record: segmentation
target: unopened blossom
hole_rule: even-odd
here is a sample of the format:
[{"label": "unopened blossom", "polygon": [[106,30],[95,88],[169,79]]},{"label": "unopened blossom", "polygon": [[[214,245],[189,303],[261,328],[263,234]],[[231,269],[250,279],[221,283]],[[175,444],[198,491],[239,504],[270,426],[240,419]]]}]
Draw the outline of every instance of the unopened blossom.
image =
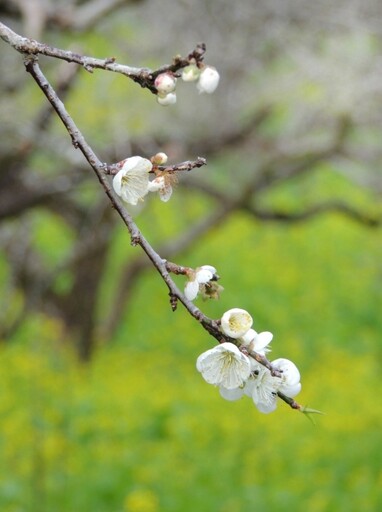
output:
[{"label": "unopened blossom", "polygon": [[197,296],[200,290],[200,285],[203,285],[215,278],[216,272],[215,267],[208,265],[204,265],[199,267],[194,271],[190,271],[188,275],[189,279],[185,286],[184,293],[187,299],[194,300]]},{"label": "unopened blossom", "polygon": [[253,320],[250,314],[246,311],[242,309],[238,308],[233,308],[224,313],[221,319],[221,328],[224,334],[232,338],[239,338],[243,336],[252,326]]},{"label": "unopened blossom", "polygon": [[253,329],[249,329],[244,335],[240,337],[241,343],[249,349],[254,351],[261,355],[264,355],[271,350],[268,346],[270,342],[271,342],[273,338],[273,333],[266,331],[258,333]]},{"label": "unopened blossom", "polygon": [[201,72],[199,68],[194,64],[191,64],[183,69],[181,77],[183,81],[187,82],[196,81],[199,77]]},{"label": "unopened blossom", "polygon": [[177,98],[176,97],[176,93],[160,94],[158,92],[157,97],[157,101],[160,105],[165,106],[171,105],[176,103]]},{"label": "unopened blossom", "polygon": [[160,198],[163,202],[167,202],[171,196],[173,191],[172,184],[176,179],[175,174],[166,173],[156,177],[154,180],[149,182],[148,188],[149,192],[158,192]]},{"label": "unopened blossom", "polygon": [[151,158],[151,162],[155,165],[163,165],[167,163],[168,157],[164,152],[158,152],[152,157]]},{"label": "unopened blossom", "polygon": [[173,74],[169,73],[165,72],[167,73],[162,73],[157,76],[154,82],[154,85],[160,95],[166,95],[175,91],[177,79]]},{"label": "unopened blossom", "polygon": [[207,94],[213,93],[216,89],[218,85],[220,78],[218,71],[214,67],[210,66],[206,66],[202,71],[200,75],[199,79],[197,83],[197,88],[200,93],[209,93]]},{"label": "unopened blossom", "polygon": [[235,389],[243,385],[250,375],[251,369],[249,358],[241,352],[236,346],[229,342],[225,342],[205,352],[198,357],[196,365],[197,369],[208,383],[219,386],[223,386],[226,390]]},{"label": "unopened blossom", "polygon": [[135,205],[148,193],[149,173],[152,168],[152,163],[147,159],[138,156],[134,156],[126,159],[121,170],[113,177],[113,187],[116,194],[120,196],[122,200],[130,204]]}]

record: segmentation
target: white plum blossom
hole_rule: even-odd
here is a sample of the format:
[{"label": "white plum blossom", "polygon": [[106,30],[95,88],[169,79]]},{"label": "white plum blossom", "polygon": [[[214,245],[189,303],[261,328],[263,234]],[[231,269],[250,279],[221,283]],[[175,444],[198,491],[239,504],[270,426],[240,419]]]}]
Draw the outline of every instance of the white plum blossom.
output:
[{"label": "white plum blossom", "polygon": [[265,413],[269,413],[275,410],[277,406],[277,392],[281,392],[290,397],[296,396],[301,391],[300,374],[294,363],[286,359],[278,359],[272,362],[272,366],[282,372],[280,377],[272,376],[269,370],[264,367],[259,368],[258,373],[255,378],[248,381],[247,391],[251,395],[254,402],[259,411]]},{"label": "white plum blossom", "polygon": [[175,91],[177,79],[173,74],[166,72],[167,73],[162,73],[158,75],[155,79],[154,84],[157,90],[160,95],[166,95]]},{"label": "white plum blossom", "polygon": [[281,372],[281,377],[273,376],[268,369],[254,360],[250,358],[251,370],[251,374],[243,386],[239,386],[236,388],[228,388],[222,384],[219,388],[220,395],[226,400],[233,401],[240,399],[244,395],[249,396],[253,401],[257,409],[261,412],[267,414],[273,412],[277,407],[278,391],[292,398],[301,391],[300,374],[294,363],[286,359],[278,359],[272,362],[272,366]]},{"label": "white plum blossom", "polygon": [[200,74],[197,86],[199,93],[206,93],[210,94],[214,92],[218,85],[220,78],[218,71],[214,67],[210,66],[206,66]]},{"label": "white plum blossom", "polygon": [[157,96],[157,101],[160,105],[165,106],[171,105],[176,103],[177,97],[176,98],[176,93],[172,92],[173,93],[163,94],[158,93]]},{"label": "white plum blossom", "polygon": [[[259,363],[254,371],[253,377],[247,381],[244,392],[247,396],[251,397],[255,405],[259,411],[266,414],[274,411],[277,406],[277,392],[281,384],[280,379],[271,375],[270,371]],[[254,366],[252,363],[252,370]]]},{"label": "white plum blossom", "polygon": [[241,337],[246,334],[253,324],[253,320],[250,314],[246,311],[242,309],[238,308],[233,308],[224,313],[221,319],[221,328],[224,334],[232,338],[236,339]]},{"label": "white plum blossom", "polygon": [[158,192],[160,198],[163,202],[167,202],[170,198],[172,194],[173,190],[171,184],[170,175],[161,175],[163,176],[158,176],[153,180],[149,182],[148,187],[149,192]]},{"label": "white plum blossom", "polygon": [[254,329],[249,329],[244,335],[239,338],[243,345],[245,346],[250,350],[252,350],[263,356],[271,350],[268,346],[270,342],[271,342],[273,338],[273,334],[269,331],[265,331],[258,334]]},{"label": "white plum blossom", "polygon": [[214,278],[216,271],[215,267],[208,265],[204,265],[199,267],[194,271],[189,273],[189,279],[185,286],[184,293],[187,299],[192,301],[196,298],[200,290],[200,285],[206,284]]},{"label": "white plum blossom", "polygon": [[147,159],[138,156],[134,156],[126,159],[120,171],[113,177],[113,187],[116,194],[122,198],[122,200],[130,204],[135,205],[148,193],[149,173],[152,168],[152,163]]},{"label": "white plum blossom", "polygon": [[250,375],[251,369],[250,359],[244,354],[233,344],[229,342],[225,342],[203,353],[198,357],[196,365],[197,370],[201,373],[204,379],[210,384],[221,386],[228,390],[232,390],[244,385]]},{"label": "white plum blossom", "polygon": [[[278,398],[295,397],[301,390],[300,373],[295,364],[288,359],[280,358],[273,361],[270,367],[264,355],[271,350],[267,347],[273,339],[273,334],[268,331],[257,333],[252,327],[253,319],[245,309],[233,308],[224,313],[220,322],[221,331],[226,335],[237,340],[233,343],[226,342],[202,354],[197,361],[197,368],[207,382],[218,386],[220,395],[228,401],[235,401],[245,396],[250,397],[258,410],[262,413],[267,414],[272,412],[277,408]],[[198,283],[195,274],[188,284],[189,288],[197,290]],[[263,361],[255,355],[258,354],[264,357]],[[318,412],[313,409],[309,412]]]},{"label": "white plum blossom", "polygon": [[279,390],[286,395],[293,398],[295,396],[301,391],[300,374],[299,370],[293,362],[287,359],[281,358],[272,361],[272,366],[279,370],[281,372],[281,378],[282,382],[281,386]]},{"label": "white plum blossom", "polygon": [[200,76],[201,71],[200,70],[195,64],[191,64],[183,68],[183,69],[181,77],[183,81],[188,82],[196,81]]}]

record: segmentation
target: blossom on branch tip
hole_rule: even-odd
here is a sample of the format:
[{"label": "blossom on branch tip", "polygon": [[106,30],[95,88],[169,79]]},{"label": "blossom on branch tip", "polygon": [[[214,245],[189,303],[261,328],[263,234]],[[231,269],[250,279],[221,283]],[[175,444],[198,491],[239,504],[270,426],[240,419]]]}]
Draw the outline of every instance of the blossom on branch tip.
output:
[{"label": "blossom on branch tip", "polygon": [[212,266],[208,265],[204,265],[199,267],[194,271],[190,270],[188,274],[189,278],[185,286],[184,293],[187,299],[191,301],[195,299],[200,291],[204,291],[202,286],[208,283],[213,279],[216,278],[216,269]]},{"label": "blossom on branch tip", "polygon": [[242,387],[250,375],[251,369],[249,358],[244,354],[233,344],[229,342],[225,342],[203,353],[198,357],[196,365],[197,369],[202,375],[205,380],[210,384],[221,386],[229,390]]},{"label": "blossom on branch tip", "polygon": [[161,95],[166,95],[175,91],[177,79],[173,74],[169,73],[165,72],[167,73],[162,73],[158,75],[155,79],[154,84],[160,96]]},{"label": "blossom on branch tip", "polygon": [[126,159],[120,171],[113,177],[113,188],[117,195],[121,197],[124,202],[135,205],[148,193],[149,173],[152,168],[152,163],[147,159],[138,156],[134,156]]},{"label": "blossom on branch tip", "polygon": [[233,308],[224,313],[221,319],[221,329],[223,333],[232,338],[236,339],[241,337],[247,333],[252,326],[253,320],[250,314],[246,311],[242,309],[238,308]]},{"label": "blossom on branch tip", "polygon": [[198,88],[199,93],[206,93],[210,94],[214,92],[218,85],[220,78],[218,71],[214,67],[210,66],[206,66],[202,71],[199,78],[197,85],[197,90]]}]

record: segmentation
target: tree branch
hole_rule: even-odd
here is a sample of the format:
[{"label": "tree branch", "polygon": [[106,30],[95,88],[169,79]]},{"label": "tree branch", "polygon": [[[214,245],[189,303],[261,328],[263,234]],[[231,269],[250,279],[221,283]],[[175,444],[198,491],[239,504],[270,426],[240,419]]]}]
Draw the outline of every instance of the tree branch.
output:
[{"label": "tree branch", "polygon": [[131,237],[131,241],[133,245],[140,245],[157,270],[168,287],[170,296],[175,296],[184,306],[191,315],[212,335],[217,339],[221,341],[221,333],[215,326],[214,321],[205,316],[197,307],[182,294],[170,277],[166,267],[166,261],[159,256],[141,233],[137,226],[130,215],[119,200],[114,195],[105,173],[106,164],[102,163],[87,143],[81,132],[67,112],[63,104],[42,72],[34,55],[26,58],[25,66],[28,71],[34,79],[57,113],[71,137],[73,145],[81,151],[92,168],[111,203],[122,219],[130,233]]},{"label": "tree branch", "polygon": [[92,73],[94,69],[101,69],[119,73],[127,77],[140,84],[142,88],[148,88],[152,93],[156,94],[157,90],[154,84],[155,78],[160,74],[167,71],[176,72],[185,67],[193,60],[201,63],[206,49],[204,44],[200,44],[185,58],[178,56],[175,57],[172,64],[163,66],[157,70],[154,71],[148,68],[140,68],[119,64],[115,62],[115,57],[100,59],[81,55],[75,52],[62,50],[19,35],[0,22],[0,37],[9,44],[16,50],[23,54],[32,56],[39,54],[63,60],[81,65],[86,70]]},{"label": "tree branch", "polygon": [[[220,321],[212,320],[205,315],[189,300],[180,291],[170,276],[168,269],[172,270],[172,266],[157,253],[142,234],[131,216],[126,210],[119,199],[115,197],[107,176],[108,166],[100,161],[66,110],[64,105],[39,67],[37,55],[39,53],[81,64],[88,70],[98,67],[109,70],[116,71],[119,65],[115,64],[114,59],[108,59],[101,61],[56,49],[32,40],[20,37],[0,22],[0,36],[18,51],[26,55],[24,61],[26,69],[33,78],[56,112],[71,137],[73,146],[80,150],[96,175],[106,195],[126,226],[130,234],[132,246],[139,245],[152,263],[168,287],[172,309],[175,310],[178,301],[182,303],[185,308],[203,327],[210,334],[220,342],[228,341],[237,345],[238,341],[227,336],[220,329]],[[158,73],[168,70],[175,72],[192,61],[201,62],[205,51],[205,45],[199,45],[186,59],[176,57],[172,65],[161,68],[148,77],[144,76],[147,70],[140,70],[137,74],[129,68],[127,72],[129,77],[156,92],[150,84]],[[243,189],[241,197],[232,201],[218,209],[215,214],[217,219],[224,216],[225,212],[235,209],[241,202],[249,200],[257,183],[256,179],[253,183]],[[249,351],[249,355],[267,368],[275,376],[280,376],[280,372],[272,366],[267,359],[253,351]],[[90,332],[94,325],[88,325],[86,332]]]}]

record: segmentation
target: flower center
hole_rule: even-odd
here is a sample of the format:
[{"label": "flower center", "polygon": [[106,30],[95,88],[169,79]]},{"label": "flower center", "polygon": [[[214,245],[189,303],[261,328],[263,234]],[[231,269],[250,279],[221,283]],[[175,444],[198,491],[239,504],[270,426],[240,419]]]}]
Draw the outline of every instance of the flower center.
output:
[{"label": "flower center", "polygon": [[246,315],[242,314],[235,314],[237,315],[232,315],[229,320],[229,324],[231,329],[234,331],[240,330],[244,325],[248,324],[248,319]]}]

